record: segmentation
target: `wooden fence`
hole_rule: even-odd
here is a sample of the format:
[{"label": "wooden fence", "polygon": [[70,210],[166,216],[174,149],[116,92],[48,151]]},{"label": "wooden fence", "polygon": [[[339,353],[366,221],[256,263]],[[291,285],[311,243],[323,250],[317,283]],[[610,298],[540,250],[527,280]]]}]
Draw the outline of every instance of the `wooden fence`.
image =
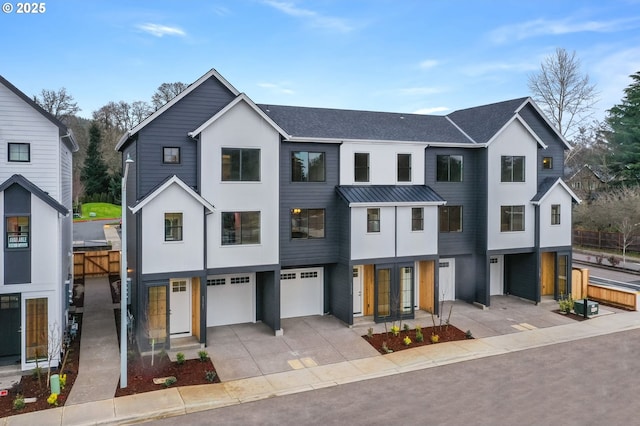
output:
[{"label": "wooden fence", "polygon": [[602,286],[590,283],[588,287],[588,298],[598,301],[604,302],[622,308],[637,311],[638,309],[638,300],[640,297],[640,293],[632,290]]},{"label": "wooden fence", "polygon": [[120,251],[104,250],[99,251],[74,252],[74,278],[80,278],[89,276],[112,275],[116,275],[120,273]]},{"label": "wooden fence", "polygon": [[[598,249],[622,250],[624,242],[622,233],[583,230],[573,229],[573,244],[584,247]],[[631,251],[640,252],[640,236],[634,236],[630,238],[630,243],[626,250]]]}]

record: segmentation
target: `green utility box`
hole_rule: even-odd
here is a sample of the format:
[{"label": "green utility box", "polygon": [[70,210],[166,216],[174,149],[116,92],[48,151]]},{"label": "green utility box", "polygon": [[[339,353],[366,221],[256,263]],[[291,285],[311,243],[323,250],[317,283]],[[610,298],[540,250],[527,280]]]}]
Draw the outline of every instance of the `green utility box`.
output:
[{"label": "green utility box", "polygon": [[[587,300],[587,316],[596,315],[599,313],[599,304],[595,301]],[[580,315],[584,315],[585,310],[584,303],[584,299],[574,300],[574,310],[576,314]]]}]

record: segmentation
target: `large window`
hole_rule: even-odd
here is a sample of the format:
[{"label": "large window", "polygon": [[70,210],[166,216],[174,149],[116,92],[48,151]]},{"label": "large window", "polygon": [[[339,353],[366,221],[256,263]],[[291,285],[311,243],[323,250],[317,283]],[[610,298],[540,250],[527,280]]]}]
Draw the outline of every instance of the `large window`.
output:
[{"label": "large window", "polygon": [[25,300],[26,308],[26,329],[25,338],[26,360],[33,361],[36,359],[46,359],[48,355],[48,298],[35,298]]},{"label": "large window", "polygon": [[260,211],[251,211],[249,212],[222,212],[222,245],[260,244]]},{"label": "large window", "polygon": [[163,163],[168,164],[179,164],[180,162],[180,148],[178,147],[163,147]]},{"label": "large window", "polygon": [[501,182],[525,182],[525,156],[501,156]]},{"label": "large window", "polygon": [[524,223],[524,206],[520,205],[521,206],[501,206],[501,232],[524,231],[525,228]]},{"label": "large window", "polygon": [[369,182],[369,153],[354,153],[354,178],[355,182]]},{"label": "large window", "polygon": [[146,326],[148,330],[149,345],[153,339],[156,344],[165,342],[167,335],[167,311],[166,307],[167,298],[166,294],[167,288],[164,286],[150,286],[148,290],[147,322]]},{"label": "large window", "polygon": [[436,179],[440,182],[463,182],[463,155],[437,155],[437,174]]},{"label": "large window", "polygon": [[367,232],[371,233],[376,232],[380,232],[380,208],[367,208]]},{"label": "large window", "polygon": [[6,248],[10,249],[25,248],[29,248],[29,216],[11,216],[6,218]]},{"label": "large window", "polygon": [[462,232],[462,206],[439,206],[439,232]]},{"label": "large window", "polygon": [[414,277],[414,271],[413,267],[401,267],[400,270],[399,286],[400,302],[400,306],[401,314],[411,314],[413,307],[413,291],[414,285],[413,281]]},{"label": "large window", "polygon": [[397,154],[397,182],[411,182],[411,154]]},{"label": "large window", "polygon": [[30,162],[30,143],[8,143],[8,162]]},{"label": "large window", "polygon": [[183,222],[182,213],[165,213],[164,218],[165,241],[183,241]]},{"label": "large window", "polygon": [[292,152],[292,173],[291,180],[294,182],[325,182],[325,154],[321,152],[309,152],[299,151],[297,152]]},{"label": "large window", "polygon": [[558,204],[554,204],[552,205],[551,206],[551,225],[560,225],[561,223],[561,206]]},{"label": "large window", "polygon": [[412,208],[411,212],[412,214],[412,228],[411,226],[412,231],[423,231],[424,229],[424,209],[422,208]]},{"label": "large window", "polygon": [[325,209],[305,209],[295,208],[291,210],[291,238],[296,239],[300,239],[325,238]]},{"label": "large window", "polygon": [[222,181],[260,181],[260,149],[227,148],[222,148]]}]

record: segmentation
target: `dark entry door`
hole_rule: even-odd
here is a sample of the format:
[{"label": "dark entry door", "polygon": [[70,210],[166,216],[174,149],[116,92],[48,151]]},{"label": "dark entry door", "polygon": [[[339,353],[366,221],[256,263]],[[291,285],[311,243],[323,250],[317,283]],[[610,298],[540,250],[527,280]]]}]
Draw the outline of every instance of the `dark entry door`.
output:
[{"label": "dark entry door", "polygon": [[410,265],[376,265],[375,290],[374,304],[375,308],[374,313],[374,321],[379,322],[399,320],[401,318],[413,318],[414,312],[414,267]]},{"label": "dark entry door", "polygon": [[6,294],[0,296],[0,342],[3,342],[0,346],[0,357],[16,355],[20,355],[21,335],[21,322],[20,299],[20,294]]}]

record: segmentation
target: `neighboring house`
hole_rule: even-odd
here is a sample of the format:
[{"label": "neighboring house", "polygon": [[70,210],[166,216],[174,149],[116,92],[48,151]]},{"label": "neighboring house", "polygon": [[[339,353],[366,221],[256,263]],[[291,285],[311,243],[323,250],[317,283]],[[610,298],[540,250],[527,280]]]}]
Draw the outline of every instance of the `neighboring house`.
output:
[{"label": "neighboring house", "polygon": [[567,179],[567,183],[574,192],[583,199],[593,199],[597,193],[608,189],[610,185],[614,180],[614,177],[605,172],[601,171],[596,167],[586,164],[574,173]]},{"label": "neighboring house", "polygon": [[51,349],[52,362],[57,366],[59,351],[52,350],[54,341],[60,340],[67,323],[69,294],[72,277],[72,153],[79,149],[68,128],[0,75],[0,180],[0,210],[3,247],[3,255],[0,263],[0,364],[19,363],[23,370],[34,368],[36,359],[46,360]]},{"label": "neighboring house", "polygon": [[254,104],[213,69],[121,138],[116,149],[134,160],[128,179],[128,260],[133,286],[132,307],[143,348],[152,340],[165,343],[172,337],[192,336],[206,345],[206,326],[262,321],[281,334],[281,318],[330,313],[350,325],[356,315],[372,316],[375,321],[413,317],[416,309],[438,312],[438,301],[460,299],[489,306],[493,294],[513,294],[537,302],[546,295],[557,297],[570,291],[571,239],[571,204],[579,200],[562,180],[564,151],[571,148],[529,97],[453,112],[448,117]]}]

